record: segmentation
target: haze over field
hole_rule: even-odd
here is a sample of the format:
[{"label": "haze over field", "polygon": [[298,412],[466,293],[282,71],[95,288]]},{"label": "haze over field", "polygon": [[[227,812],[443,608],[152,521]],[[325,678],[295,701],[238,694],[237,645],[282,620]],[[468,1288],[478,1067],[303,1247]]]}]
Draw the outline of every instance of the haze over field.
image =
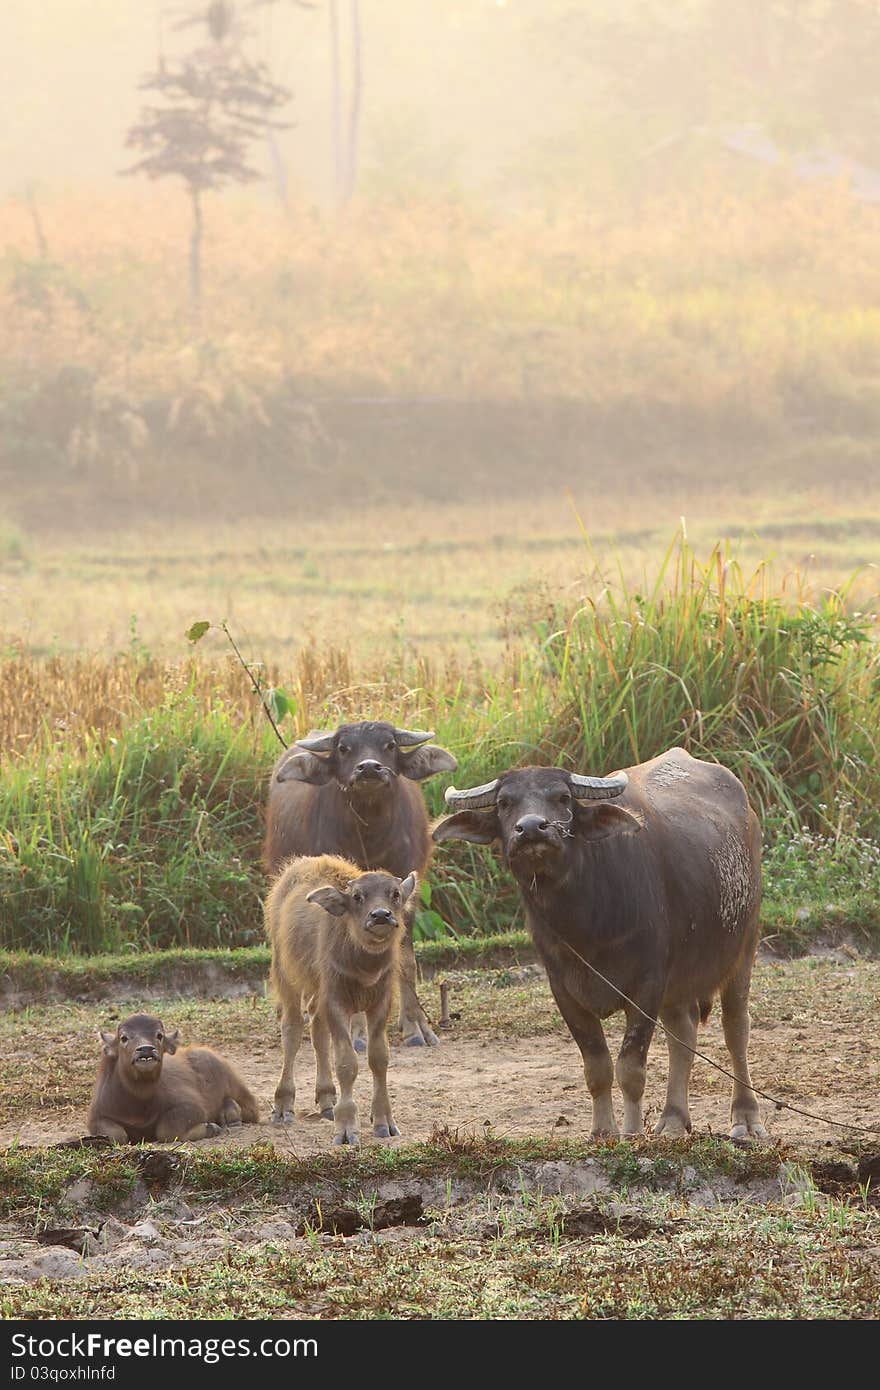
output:
[{"label": "haze over field", "polygon": [[276,653],[403,623],[417,647],[466,641],[489,653],[503,645],[508,595],[541,581],[590,589],[582,529],[636,579],[660,557],[682,515],[699,541],[734,536],[748,564],[774,553],[780,575],[804,566],[824,585],[880,558],[880,276],[876,253],[880,231],[880,14],[869,0],[629,2],[550,0],[148,0],[7,0],[0,23],[6,71],[0,141],[0,560],[5,576],[0,632],[39,651],[124,646],[133,614],[154,648],[198,609],[240,618]]}]

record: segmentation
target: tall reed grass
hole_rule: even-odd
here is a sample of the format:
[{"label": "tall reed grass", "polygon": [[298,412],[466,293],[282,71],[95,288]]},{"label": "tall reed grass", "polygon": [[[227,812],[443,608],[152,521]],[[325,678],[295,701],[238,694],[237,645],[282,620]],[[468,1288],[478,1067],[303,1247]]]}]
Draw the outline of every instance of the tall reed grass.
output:
[{"label": "tall reed grass", "polygon": [[[287,738],[346,719],[382,716],[431,726],[459,758],[458,786],[483,782],[508,766],[536,762],[602,773],[652,757],[674,743],[727,764],[742,778],[772,840],[811,833],[830,843],[843,833],[867,838],[880,833],[880,658],[873,615],[850,611],[847,588],[815,597],[801,587],[778,591],[766,566],[747,576],[720,546],[703,563],[679,535],[650,584],[636,589],[616,574],[579,603],[532,599],[512,621],[506,658],[494,667],[429,664],[398,651],[356,671],[345,653],[307,651],[294,671],[267,675],[288,697]],[[173,668],[133,655],[104,667],[91,662],[38,664],[19,653],[0,668],[4,763],[0,789],[0,946],[57,952],[252,943],[261,936],[259,846],[265,777],[278,748],[239,668],[201,666],[195,659]],[[433,905],[461,932],[501,930],[518,919],[516,896],[493,854],[468,846],[444,847],[433,864]],[[426,785],[431,812],[442,810],[442,784]]]}]

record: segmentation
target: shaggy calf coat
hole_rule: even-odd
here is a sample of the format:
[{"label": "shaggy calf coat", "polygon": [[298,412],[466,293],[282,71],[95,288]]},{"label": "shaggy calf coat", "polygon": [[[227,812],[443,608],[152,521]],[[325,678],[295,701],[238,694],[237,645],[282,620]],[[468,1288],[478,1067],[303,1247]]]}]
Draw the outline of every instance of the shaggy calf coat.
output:
[{"label": "shaggy calf coat", "polygon": [[[302,1006],[308,1006],[316,1065],[316,1103],[323,1117],[335,1119],[335,1144],[359,1143],[357,1107],[352,1092],[359,1068],[350,1033],[352,1015],[362,1012],[366,1015],[368,1060],[373,1077],[372,1130],[377,1138],[398,1135],[387,1088],[388,1043],[387,1024],[399,972],[401,947],[405,933],[405,908],[418,883],[414,872],[402,881],[386,872],[361,871],[356,864],[334,856],[300,857],[289,861],[275,882],[265,904],[265,925],[272,952],[270,984],[277,998],[282,1021],[283,1065],[275,1095],[274,1121],[287,1124],[294,1119],[295,1085],[292,1071],[303,1033]],[[332,1042],[341,1095],[337,1103],[330,1059]]]}]

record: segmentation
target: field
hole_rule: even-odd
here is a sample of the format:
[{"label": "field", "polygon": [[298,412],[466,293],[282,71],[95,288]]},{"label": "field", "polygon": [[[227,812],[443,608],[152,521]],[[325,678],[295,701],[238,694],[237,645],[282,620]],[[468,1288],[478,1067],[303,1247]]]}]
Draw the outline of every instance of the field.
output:
[{"label": "field", "polygon": [[[577,1051],[554,1009],[542,973],[529,963],[481,971],[446,971],[455,1019],[440,1048],[424,1055],[393,1047],[391,1079],[404,1140],[370,1143],[358,1154],[327,1154],[327,1127],[311,1109],[312,1059],[308,1046],[299,1059],[297,1121],[288,1129],[249,1125],[233,1138],[171,1148],[171,1166],[133,1152],[46,1147],[79,1133],[95,1057],[80,1044],[96,1021],[113,1023],[114,1004],[36,1004],[4,1020],[2,1084],[8,1112],[0,1132],[3,1209],[0,1231],[0,1306],[5,1316],[215,1316],[219,1299],[226,1316],[425,1317],[424,1287],[430,1286],[433,1317],[650,1318],[845,1318],[877,1316],[877,1140],[845,1130],[852,1123],[876,1128],[880,1052],[873,1028],[880,997],[878,964],[839,953],[792,962],[764,958],[758,965],[753,1002],[753,1071],[772,1095],[839,1121],[843,1130],[761,1104],[774,1141],[770,1149],[739,1148],[723,1140],[728,1082],[698,1061],[693,1081],[694,1138],[685,1142],[587,1143],[588,1108]],[[210,1036],[244,1070],[267,1115],[278,1064],[275,1018],[263,992],[218,1000],[159,997],[151,1005],[191,1036]],[[658,1112],[665,1063],[659,1042],[649,1067],[648,1120]],[[724,1055],[719,1021],[713,1016],[699,1046],[712,1057]],[[66,1226],[69,1245],[38,1243],[41,1230]],[[426,1001],[435,998],[435,982],[422,986]]]},{"label": "field", "polygon": [[[845,187],[795,188],[781,178],[723,194],[709,184],[689,197],[611,195],[592,212],[559,197],[536,210],[449,193],[364,198],[337,221],[301,206],[287,222],[232,196],[209,209],[204,317],[195,331],[181,294],[185,212],[177,200],[67,191],[39,201],[44,248],[34,247],[34,204],[2,204],[0,442],[0,1310],[5,1317],[218,1316],[569,1318],[876,1318],[880,944],[880,478],[875,461],[880,389],[875,207],[857,204]],[[267,774],[280,749],[251,683],[275,710],[284,742],[347,719],[381,717],[428,729],[459,758],[458,787],[532,761],[604,774],[679,744],[738,773],[763,821],[765,890],[753,1002],[752,1072],[762,1091],[821,1120],[761,1100],[772,1143],[751,1150],[726,1141],[728,1081],[699,1061],[693,1077],[695,1135],[682,1143],[592,1143],[580,1060],[537,966],[513,884],[491,849],[440,846],[415,920],[422,996],[436,1020],[440,978],[451,986],[453,1022],[435,1051],[392,1048],[391,1083],[404,1138],[338,1155],[311,1109],[310,1048],[298,1060],[298,1119],[288,1131],[266,1122],[280,1056],[262,931],[260,845]],[[212,1041],[243,1069],[260,1099],[264,1122],[218,1140],[156,1152],[63,1146],[82,1135],[100,1025],[147,1003],[192,1041]],[[659,1109],[666,1063],[661,1039],[649,1061],[648,1132]],[[699,1047],[727,1062],[717,1008]],[[424,785],[434,815],[452,778]]]}]

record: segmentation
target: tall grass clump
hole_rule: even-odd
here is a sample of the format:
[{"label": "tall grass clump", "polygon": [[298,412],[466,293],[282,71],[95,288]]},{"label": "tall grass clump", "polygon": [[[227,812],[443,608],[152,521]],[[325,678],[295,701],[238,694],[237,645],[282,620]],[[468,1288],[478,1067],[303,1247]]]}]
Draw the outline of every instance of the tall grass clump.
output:
[{"label": "tall grass clump", "polygon": [[[742,778],[762,818],[773,863],[798,896],[810,891],[810,844],[853,864],[867,862],[880,828],[880,665],[874,616],[850,609],[850,588],[814,596],[796,579],[776,588],[767,564],[749,576],[721,545],[702,562],[681,534],[650,582],[637,587],[594,570],[581,598],[564,602],[550,593],[532,596],[508,622],[508,650],[498,665],[432,664],[399,648],[355,670],[345,652],[305,652],[294,671],[277,673],[288,697],[287,738],[349,719],[385,717],[435,730],[459,758],[458,787],[483,782],[512,766],[538,762],[603,773],[648,759],[674,745],[726,765]],[[85,713],[67,731],[60,720],[35,726],[31,751],[9,744],[0,790],[0,946],[60,952],[250,943],[260,934],[259,844],[265,776],[278,749],[240,670],[187,665],[178,672],[129,656],[112,677],[130,712],[120,717],[91,664],[82,665],[105,725]],[[518,899],[495,854],[470,845],[445,845],[434,860],[432,907],[462,932],[494,932],[519,923]],[[39,689],[40,667],[21,654],[0,671],[0,688]],[[443,781],[425,785],[431,812],[443,810]],[[827,863],[814,891],[829,890]],[[145,704],[138,704],[136,671],[142,675]],[[785,844],[807,847],[792,861]]]}]

